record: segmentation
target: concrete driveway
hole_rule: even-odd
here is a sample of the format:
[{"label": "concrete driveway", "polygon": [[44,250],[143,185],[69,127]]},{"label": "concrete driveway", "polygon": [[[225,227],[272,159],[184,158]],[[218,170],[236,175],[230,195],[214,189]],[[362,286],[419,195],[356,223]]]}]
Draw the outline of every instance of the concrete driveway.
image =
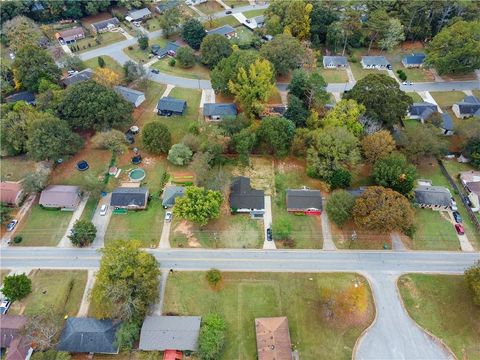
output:
[{"label": "concrete driveway", "polygon": [[[167,248],[171,248],[169,241],[169,238],[171,226],[171,221],[168,221],[164,220],[161,236],[160,241],[159,248],[163,248],[163,249]],[[171,209],[170,209],[166,211],[171,211]]]},{"label": "concrete driveway", "polygon": [[15,233],[19,227],[19,225],[32,206],[36,198],[36,194],[30,194],[24,202],[17,214],[15,215],[15,219],[18,220],[18,224],[12,232],[6,232],[2,237],[0,245],[1,247],[8,246]]},{"label": "concrete driveway", "polygon": [[[97,230],[96,236],[94,241],[91,246],[95,248],[100,248],[104,247],[104,239],[112,213],[112,209],[110,205],[111,193],[106,196],[101,198],[98,204],[92,219],[92,222],[95,226]],[[108,208],[106,215],[102,216],[100,214],[100,209],[103,204],[106,204]]]},{"label": "concrete driveway", "polygon": [[265,211],[263,219],[264,223],[264,242],[263,249],[276,249],[276,246],[274,241],[268,241],[267,238],[267,229],[272,227],[272,218],[271,201],[271,197],[269,196],[265,196]]}]

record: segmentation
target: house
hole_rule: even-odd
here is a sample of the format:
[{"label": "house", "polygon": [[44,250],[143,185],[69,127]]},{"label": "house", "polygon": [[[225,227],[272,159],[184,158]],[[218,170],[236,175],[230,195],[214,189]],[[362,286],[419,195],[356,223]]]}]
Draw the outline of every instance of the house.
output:
[{"label": "house", "polygon": [[177,44],[172,42],[168,42],[165,47],[161,48],[158,46],[152,45],[152,53],[158,57],[159,58],[163,58],[167,56],[168,55],[174,57],[176,56],[176,53],[180,45]]},{"label": "house", "polygon": [[86,81],[92,79],[92,78],[94,74],[93,70],[89,68],[83,70],[75,72],[75,73],[66,77],[61,80],[62,84],[66,87],[76,83]]},{"label": "house", "polygon": [[12,206],[19,206],[19,205],[23,198],[24,192],[21,183],[15,182],[6,182],[2,181],[0,184],[0,202],[7,205]]},{"label": "house", "polygon": [[145,100],[145,95],[144,93],[127,87],[119,86],[115,86],[114,91],[119,95],[132,104],[136,107],[140,106]]},{"label": "house", "polygon": [[120,23],[117,17],[113,17],[113,18],[108,19],[98,22],[91,24],[92,28],[95,33],[99,33],[108,31],[118,27]]},{"label": "house", "polygon": [[171,97],[164,97],[159,100],[157,107],[158,115],[165,116],[178,115],[182,115],[186,109],[188,103],[184,100]]},{"label": "house", "polygon": [[387,69],[391,68],[391,66],[387,59],[383,56],[362,56],[361,63],[361,64],[364,69]]},{"label": "house", "polygon": [[183,197],[185,189],[183,186],[176,186],[172,185],[170,186],[166,186],[163,192],[162,197],[162,205],[165,209],[170,208],[172,208],[175,204],[175,199],[179,197]]},{"label": "house", "polygon": [[169,350],[196,351],[198,347],[198,338],[200,330],[201,317],[197,316],[146,316],[142,326],[140,336],[139,349],[145,351],[162,351]]},{"label": "house", "polygon": [[268,318],[255,318],[255,326],[257,349],[257,360],[293,360],[292,348],[287,317],[270,317]]},{"label": "house", "polygon": [[208,0],[186,0],[185,3],[188,6],[192,6],[199,5],[203,3],[207,3]]},{"label": "house", "polygon": [[0,348],[6,349],[6,354],[5,358],[2,351],[2,359],[9,360],[29,360],[33,351],[30,343],[27,338],[22,334],[27,321],[26,317],[17,315],[13,315],[0,314]]},{"label": "house", "polygon": [[288,212],[298,213],[302,213],[306,215],[320,215],[322,210],[322,196],[319,190],[312,190],[305,188],[303,189],[287,189],[286,196],[286,203]]},{"label": "house", "polygon": [[143,187],[138,187],[134,188],[130,187],[119,187],[113,191],[111,196],[110,205],[115,208],[121,208],[134,210],[145,209],[147,206],[149,192],[147,188]]},{"label": "house", "polygon": [[55,35],[56,39],[58,40],[61,45],[70,44],[74,43],[78,40],[85,38],[85,35],[83,27],[76,27],[74,28],[73,28],[58,32]]},{"label": "house", "polygon": [[423,67],[423,65],[426,55],[422,53],[411,53],[413,54],[403,56],[402,60],[402,64],[407,68],[416,68]]},{"label": "house", "polygon": [[155,6],[155,11],[160,14],[162,14],[166,11],[172,9],[180,4],[178,0],[162,0],[164,1],[159,1],[158,5]]},{"label": "house", "polygon": [[203,114],[206,121],[221,121],[225,117],[232,116],[236,116],[238,112],[235,103],[205,103],[203,109]]},{"label": "house", "polygon": [[228,39],[230,39],[237,36],[235,29],[232,26],[228,25],[223,25],[223,26],[207,31],[207,35],[218,34],[224,36]]},{"label": "house", "polygon": [[443,135],[445,135],[449,136],[454,134],[454,124],[453,120],[450,115],[446,112],[442,113],[440,113],[441,123],[438,127],[441,129]]},{"label": "house", "polygon": [[4,99],[8,103],[14,103],[20,101],[24,101],[28,104],[33,105],[36,103],[35,96],[32,92],[26,91],[21,91],[23,92],[18,92],[9,96]]},{"label": "house", "polygon": [[324,68],[331,69],[345,68],[348,67],[348,61],[346,57],[342,56],[324,56],[323,59],[323,64]]},{"label": "house", "polygon": [[251,30],[264,27],[265,23],[265,18],[263,15],[261,15],[247,19],[244,20],[246,21],[242,24]]},{"label": "house", "polygon": [[468,194],[468,198],[472,204],[472,211],[480,211],[480,171],[471,171],[461,172],[460,177],[461,182],[464,188]]},{"label": "house", "polygon": [[149,9],[147,8],[141,8],[143,9],[133,10],[129,11],[126,15],[125,20],[130,21],[128,22],[137,21],[142,21],[151,17],[151,13]]},{"label": "house", "polygon": [[250,179],[242,176],[233,178],[231,188],[229,200],[232,213],[249,213],[252,218],[263,218],[265,206],[264,191],[260,190],[252,189],[250,185]]},{"label": "house", "polygon": [[116,333],[121,323],[115,323],[111,320],[99,320],[94,318],[82,317],[69,317],[66,321],[56,348],[59,351],[64,351],[73,353],[110,354],[118,354],[119,350],[119,346],[116,340]]},{"label": "house", "polygon": [[408,117],[412,119],[418,119],[422,121],[422,123],[429,117],[434,113],[438,111],[438,109],[437,105],[432,103],[426,102],[422,102],[420,103],[413,103],[413,104],[409,106],[408,113]]},{"label": "house", "polygon": [[42,206],[48,208],[60,208],[63,210],[74,210],[79,204],[81,200],[81,191],[78,186],[64,185],[49,185],[42,191],[40,196],[39,203]]},{"label": "house", "polygon": [[463,102],[456,103],[452,106],[452,110],[457,117],[462,119],[474,116],[480,117],[480,101],[477,97],[473,96],[467,96],[461,101]]},{"label": "house", "polygon": [[445,210],[449,209],[452,204],[452,196],[448,188],[442,186],[422,185],[418,185],[414,191],[414,195],[416,203],[422,208],[430,208],[434,210]]}]

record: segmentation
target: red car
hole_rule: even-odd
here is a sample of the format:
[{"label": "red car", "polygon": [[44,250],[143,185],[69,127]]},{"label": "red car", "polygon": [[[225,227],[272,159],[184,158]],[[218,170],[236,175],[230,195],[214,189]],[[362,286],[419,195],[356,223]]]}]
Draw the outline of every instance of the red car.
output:
[{"label": "red car", "polygon": [[457,223],[456,225],[455,223],[455,228],[456,232],[460,235],[464,235],[464,226],[463,228],[462,224]]}]

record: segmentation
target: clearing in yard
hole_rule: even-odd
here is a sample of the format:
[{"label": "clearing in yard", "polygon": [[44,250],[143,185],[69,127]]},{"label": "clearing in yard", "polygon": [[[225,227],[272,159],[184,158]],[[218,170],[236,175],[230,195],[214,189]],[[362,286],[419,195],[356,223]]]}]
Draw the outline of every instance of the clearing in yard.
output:
[{"label": "clearing in yard", "polygon": [[5,157],[1,159],[1,172],[0,170],[1,181],[18,181],[23,179],[27,174],[35,172],[37,167],[35,162],[27,159],[26,156],[17,156],[13,157]]},{"label": "clearing in yard", "polygon": [[48,307],[52,307],[55,313],[63,319],[64,316],[76,316],[79,309],[86,284],[87,278],[87,271],[41,270],[33,270],[28,277],[32,280],[32,292],[25,298],[19,301],[13,303],[9,313],[13,314],[34,314],[39,312]]},{"label": "clearing in yard", "polygon": [[437,103],[442,109],[450,108],[454,103],[462,101],[466,94],[460,91],[448,91],[446,92],[430,92],[430,93]]},{"label": "clearing in yard", "polygon": [[329,69],[319,68],[319,72],[327,83],[343,83],[348,82],[348,78],[347,73],[345,70],[339,69]]},{"label": "clearing in yard", "polygon": [[160,72],[182,77],[201,80],[204,79],[210,79],[210,74],[209,69],[197,61],[192,67],[188,68],[182,68],[177,61],[174,67],[169,65],[170,57],[166,57],[161,59],[152,65],[151,67],[159,70]]},{"label": "clearing in yard", "polygon": [[231,177],[242,176],[249,177],[251,181],[252,188],[265,191],[265,195],[273,195],[274,190],[275,186],[274,173],[274,163],[272,158],[264,156],[253,156],[251,155],[249,160],[251,160],[249,166],[237,166],[231,169]]},{"label": "clearing in yard", "polygon": [[414,250],[448,250],[453,251],[460,250],[460,244],[453,225],[449,220],[448,213],[446,212],[435,211],[430,209],[415,209],[415,226],[416,230],[412,238],[412,245]]},{"label": "clearing in yard", "polygon": [[410,316],[422,327],[443,341],[453,352],[457,359],[480,359],[480,348],[479,344],[480,334],[480,307],[473,304],[473,295],[462,275],[440,275],[408,274],[399,278],[398,285],[403,301]]},{"label": "clearing in yard", "polygon": [[[204,316],[214,311],[224,317],[227,325],[224,350],[219,358],[224,360],[239,359],[255,359],[257,355],[254,318],[284,316],[288,318],[290,336],[293,347],[299,352],[300,358],[305,360],[334,359],[350,359],[356,341],[366,327],[372,322],[375,312],[368,283],[360,275],[349,273],[324,274],[256,273],[223,273],[223,279],[218,289],[212,290],[205,279],[205,272],[176,272],[168,277],[163,312],[169,314]],[[361,295],[355,303],[350,314],[340,314],[334,300],[353,291],[355,282],[360,283]]]}]

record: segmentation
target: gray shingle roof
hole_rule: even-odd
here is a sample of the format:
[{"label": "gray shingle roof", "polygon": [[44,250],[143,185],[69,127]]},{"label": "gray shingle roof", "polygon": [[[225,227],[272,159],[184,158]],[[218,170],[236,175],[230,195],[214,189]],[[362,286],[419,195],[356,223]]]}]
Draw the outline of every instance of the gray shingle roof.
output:
[{"label": "gray shingle roof", "polygon": [[112,320],[99,320],[92,318],[77,318],[71,317],[66,320],[58,345],[57,343],[57,350],[78,353],[99,353],[114,354],[118,353],[119,346],[115,344],[116,340],[116,332],[120,324],[118,323],[114,324]]},{"label": "gray shingle roof", "polygon": [[264,209],[264,191],[260,190],[252,189],[250,185],[250,179],[245,177],[235,177],[232,181],[230,197],[230,207],[234,209],[255,209],[259,210]]},{"label": "gray shingle roof", "polygon": [[363,56],[362,58],[362,62],[366,65],[374,66],[381,65],[385,66],[389,65],[389,63],[387,59],[383,56]]},{"label": "gray shingle roof", "polygon": [[187,104],[185,100],[173,98],[174,97],[164,97],[159,100],[158,105],[158,107],[157,105],[158,110],[165,111],[182,112],[184,111]]},{"label": "gray shingle roof", "polygon": [[319,190],[297,189],[288,189],[286,195],[287,210],[294,209],[299,209],[303,210],[314,209],[322,209],[322,196]]},{"label": "gray shingle roof", "polygon": [[324,56],[323,59],[323,65],[326,66],[347,66],[348,64],[347,58],[343,56]]},{"label": "gray shingle roof", "polygon": [[443,122],[442,127],[443,129],[448,130],[453,130],[454,126],[453,121],[449,114],[446,112],[442,113],[441,114],[441,118]]},{"label": "gray shingle roof", "polygon": [[409,113],[414,116],[421,116],[424,112],[426,109],[430,109],[434,111],[437,111],[437,107],[435,104],[427,102],[423,102],[421,103],[413,103],[413,104],[409,106]]},{"label": "gray shingle roof", "polygon": [[66,86],[72,85],[72,84],[80,82],[86,81],[92,78],[94,73],[91,68],[87,68],[63,79],[62,78],[62,83]]},{"label": "gray shingle roof", "polygon": [[204,105],[203,112],[204,116],[233,116],[237,115],[237,109],[235,105],[236,104],[230,103],[226,104],[222,103],[205,103]]},{"label": "gray shingle roof", "polygon": [[402,58],[402,62],[405,64],[410,65],[420,65],[423,63],[426,56],[422,53],[415,53],[417,54],[406,55]]},{"label": "gray shingle roof", "polygon": [[140,20],[138,19],[142,19],[146,16],[150,16],[151,14],[150,10],[147,8],[142,8],[144,9],[132,10],[127,13],[127,16],[131,17],[133,21]]},{"label": "gray shingle roof", "polygon": [[140,97],[145,96],[144,93],[130,88],[121,86],[116,86],[115,85],[114,90],[127,101],[133,104],[136,104],[136,102]]},{"label": "gray shingle roof", "polygon": [[169,51],[173,51],[176,52],[180,46],[177,44],[172,42],[168,42],[166,46],[156,51],[156,55],[163,57],[167,55]]},{"label": "gray shingle roof", "polygon": [[446,188],[441,186],[430,186],[420,185],[414,190],[415,198],[416,202],[421,205],[440,206],[447,207],[451,205],[451,195],[450,191]]},{"label": "gray shingle roof", "polygon": [[235,32],[235,30],[232,26],[228,25],[224,25],[222,26],[208,31],[208,35],[217,34],[225,36],[226,35],[230,33]]},{"label": "gray shingle roof", "polygon": [[26,91],[21,91],[23,92],[18,92],[9,96],[5,99],[7,103],[13,103],[19,101],[24,101],[30,104],[35,102],[35,96],[32,92]]},{"label": "gray shingle roof", "polygon": [[176,350],[185,350],[196,351],[198,346],[198,338],[200,329],[201,317],[197,316],[147,316],[144,321],[142,327],[140,337],[139,349],[149,351],[161,351],[169,349]]},{"label": "gray shingle roof", "polygon": [[162,206],[167,207],[172,207],[175,203],[175,199],[178,197],[183,197],[185,188],[181,186],[167,186],[164,190],[162,196]]},{"label": "gray shingle roof", "polygon": [[110,206],[118,206],[122,207],[131,206],[136,206],[141,207],[145,206],[147,201],[148,189],[144,187],[137,188],[117,188],[112,192]]},{"label": "gray shingle roof", "polygon": [[119,18],[114,17],[109,19],[108,19],[95,23],[92,24],[93,27],[98,31],[102,30],[106,28],[111,24],[115,26],[118,26],[120,23],[118,19]]}]

